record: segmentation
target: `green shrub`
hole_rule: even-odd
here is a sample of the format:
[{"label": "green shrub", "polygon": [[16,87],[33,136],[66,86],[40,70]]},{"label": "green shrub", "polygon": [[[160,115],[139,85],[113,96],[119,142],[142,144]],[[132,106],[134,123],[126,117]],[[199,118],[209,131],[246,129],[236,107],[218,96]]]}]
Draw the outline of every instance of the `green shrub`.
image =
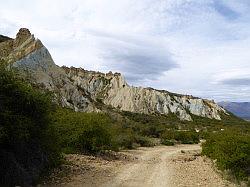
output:
[{"label": "green shrub", "polygon": [[96,152],[107,149],[112,149],[111,134],[107,129],[100,125],[95,123],[94,123],[84,129],[80,134],[78,141],[79,151],[80,149],[83,153],[84,151],[91,152]]},{"label": "green shrub", "polygon": [[144,147],[150,147],[154,146],[154,144],[152,140],[148,137],[143,136],[139,135],[135,136],[135,142],[141,146]]},{"label": "green shrub", "polygon": [[6,70],[5,62],[0,62],[0,148],[0,185],[7,186],[13,186],[17,185],[24,186],[29,186],[35,183],[44,171],[58,163],[60,159],[60,150],[57,144],[57,140],[51,122],[50,113],[54,110],[51,100],[50,94],[46,93],[42,93],[38,90],[34,88],[19,77],[13,70]]},{"label": "green shrub", "polygon": [[64,153],[89,152],[93,153],[99,151],[108,149],[112,150],[127,149],[131,149],[135,148],[139,146],[153,146],[154,143],[152,142],[150,137],[145,136],[142,132],[143,127],[140,123],[132,121],[128,121],[121,119],[112,119],[111,116],[103,113],[89,113],[75,112],[69,109],[61,108],[59,106],[55,113],[52,114],[54,121],[54,126],[58,135],[60,144]]},{"label": "green shrub", "polygon": [[199,143],[199,134],[193,131],[177,131],[176,135],[175,136],[175,140],[179,141],[184,144],[192,144]]},{"label": "green shrub", "polygon": [[162,132],[161,139],[165,139],[170,140],[175,139],[176,131],[172,130],[166,130],[166,132],[165,130],[163,134]]},{"label": "green shrub", "polygon": [[162,142],[173,140],[175,140],[180,143],[187,144],[192,144],[199,143],[199,134],[193,131],[182,131],[170,130],[166,130],[161,136]]},{"label": "green shrub", "polygon": [[119,129],[121,130],[117,131],[119,133],[116,133],[113,139],[113,143],[118,147],[121,149],[132,149],[136,147],[135,142],[136,144],[135,137],[135,136],[133,132],[129,129]]},{"label": "green shrub", "polygon": [[249,177],[250,161],[250,136],[247,134],[237,133],[230,131],[227,131],[223,132],[212,133],[206,138],[206,142],[202,144],[202,154],[207,156],[211,158],[212,159],[216,160],[216,164],[220,170],[230,170],[234,176],[238,179],[246,179],[248,175]]},{"label": "green shrub", "polygon": [[175,145],[174,141],[172,140],[165,139],[161,141],[162,144],[167,146],[171,146]]},{"label": "green shrub", "polygon": [[164,115],[151,115],[145,114],[135,113],[124,111],[120,113],[122,114],[120,115],[127,117],[131,122],[131,128],[138,134],[149,137],[159,138],[166,128],[174,128],[175,124],[176,121],[180,121],[178,118],[170,114],[168,116]]},{"label": "green shrub", "polygon": [[54,118],[54,125],[56,129],[57,136],[59,137],[59,143],[62,148],[63,152],[67,153],[86,152],[95,152],[106,149],[116,149],[116,145],[113,141],[114,131],[112,128],[112,122],[110,118],[106,114],[98,113],[91,113],[75,112],[69,109],[62,108],[58,108],[55,113],[52,114]]}]

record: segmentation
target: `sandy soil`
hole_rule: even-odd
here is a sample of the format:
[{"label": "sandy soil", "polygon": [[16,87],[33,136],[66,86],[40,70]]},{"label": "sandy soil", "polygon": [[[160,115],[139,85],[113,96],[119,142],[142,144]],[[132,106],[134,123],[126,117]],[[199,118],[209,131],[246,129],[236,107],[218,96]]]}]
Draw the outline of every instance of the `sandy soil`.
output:
[{"label": "sandy soil", "polygon": [[170,187],[194,187],[199,186],[218,187],[222,187],[226,186],[233,187],[234,185],[222,179],[222,178],[215,170],[211,161],[200,156],[201,149],[199,145],[179,145],[177,146],[158,146],[150,148],[140,148],[136,150],[131,150],[118,153],[111,161],[107,158],[79,155],[68,155],[67,159],[71,164],[65,168],[61,168],[61,170],[57,171],[52,175],[50,184],[46,184],[42,186],[65,186],[69,187],[78,186],[93,186],[114,187],[118,186],[125,187],[161,187],[165,186]]}]

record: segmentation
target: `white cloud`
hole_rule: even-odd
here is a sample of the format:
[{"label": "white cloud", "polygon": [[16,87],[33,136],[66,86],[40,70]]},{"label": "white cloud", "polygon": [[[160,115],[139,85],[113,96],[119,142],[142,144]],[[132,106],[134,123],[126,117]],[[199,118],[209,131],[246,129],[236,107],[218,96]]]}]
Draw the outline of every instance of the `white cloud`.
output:
[{"label": "white cloud", "polygon": [[76,66],[101,71],[120,71],[135,85],[149,86],[187,94],[211,98],[218,100],[245,100],[250,101],[250,90],[246,82],[250,77],[248,73],[250,69],[250,22],[250,3],[246,0],[235,1],[231,0],[206,0],[202,1],[190,0],[145,0],[141,1],[127,0],[74,0],[68,1],[64,0],[25,0],[21,1],[15,0],[6,1],[0,0],[0,32],[13,37],[20,27],[28,27],[37,37],[41,39],[51,53],[56,63],[60,65]]}]

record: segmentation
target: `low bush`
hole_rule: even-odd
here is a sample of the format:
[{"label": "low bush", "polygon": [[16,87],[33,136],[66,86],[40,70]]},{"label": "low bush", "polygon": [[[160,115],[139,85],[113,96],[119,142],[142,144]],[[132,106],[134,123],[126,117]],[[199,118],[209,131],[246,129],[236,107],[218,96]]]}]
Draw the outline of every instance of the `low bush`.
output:
[{"label": "low bush", "polygon": [[175,145],[175,142],[173,140],[163,139],[161,142],[162,144],[167,146],[171,146]]},{"label": "low bush", "polygon": [[175,142],[172,140],[176,140],[174,141],[184,144],[194,144],[199,143],[199,134],[194,131],[181,131],[171,130],[167,130],[161,135],[161,139],[164,145],[165,144],[171,144],[167,142]]},{"label": "low bush", "polygon": [[193,131],[177,131],[175,136],[175,140],[179,141],[184,144],[195,144],[199,143],[199,134],[197,132]]},{"label": "low bush", "polygon": [[52,114],[54,120],[53,124],[56,130],[57,135],[59,138],[59,143],[64,153],[68,153],[85,152],[93,153],[97,152],[101,150],[108,149],[115,150],[117,145],[113,142],[114,136],[114,129],[112,129],[112,122],[110,118],[106,115],[101,113],[90,113],[74,112],[73,110],[62,108],[58,108],[55,113]]},{"label": "low bush", "polygon": [[85,151],[94,153],[103,150],[110,149],[113,147],[112,144],[112,136],[110,132],[105,128],[99,124],[95,123],[94,123],[89,126],[88,126],[81,132],[79,137],[78,140],[78,146],[80,151],[83,152]]},{"label": "low bush", "polygon": [[12,70],[6,70],[4,63],[0,61],[0,148],[0,186],[14,186],[18,185],[23,186],[30,186],[36,183],[43,172],[47,171],[49,168],[58,164],[60,160],[60,150],[57,143],[57,139],[55,135],[53,126],[51,124],[51,119],[49,114],[54,110],[51,100],[50,94],[46,93],[42,93],[38,90],[34,88],[23,80]]},{"label": "low bush", "polygon": [[58,137],[60,145],[64,153],[70,153],[83,152],[96,153],[100,151],[109,149],[116,151],[120,149],[132,149],[141,146],[149,147],[154,145],[150,137],[145,136],[140,134],[141,130],[137,122],[132,123],[131,121],[116,120],[112,120],[110,116],[106,114],[102,113],[89,113],[75,112],[69,109],[62,108],[58,108],[55,113],[52,114],[54,121],[53,123]]},{"label": "low bush", "polygon": [[135,139],[136,143],[137,143],[141,146],[146,147],[150,147],[154,146],[154,143],[151,138],[139,135],[137,135]]},{"label": "low bush", "polygon": [[134,137],[133,133],[128,132],[124,131],[126,132],[122,132],[116,135],[113,140],[114,144],[115,144],[121,149],[132,149],[137,147],[139,145],[135,144],[135,135]]},{"label": "low bush", "polygon": [[249,134],[238,133],[231,131],[226,131],[222,132],[212,133],[206,137],[206,142],[202,144],[202,154],[207,156],[214,160],[216,160],[216,164],[220,170],[227,170],[231,171],[232,175],[236,177],[239,180],[243,180],[248,178],[250,174],[250,138]]}]

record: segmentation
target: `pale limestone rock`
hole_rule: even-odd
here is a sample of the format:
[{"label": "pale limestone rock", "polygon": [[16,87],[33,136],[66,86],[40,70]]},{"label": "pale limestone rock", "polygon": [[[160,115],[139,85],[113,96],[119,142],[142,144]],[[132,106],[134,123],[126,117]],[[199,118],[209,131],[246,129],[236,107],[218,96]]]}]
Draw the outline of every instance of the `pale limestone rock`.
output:
[{"label": "pale limestone rock", "polygon": [[123,77],[118,75],[116,78],[111,80],[111,88],[108,92],[108,96],[104,99],[104,103],[120,109],[126,111],[150,114],[158,113],[163,114],[168,114],[169,112],[177,114],[181,120],[192,120],[190,115],[186,111],[180,103],[175,102],[167,92],[163,92],[152,89],[148,89],[139,87],[134,87],[128,86]]},{"label": "pale limestone rock", "polygon": [[59,102],[63,106],[68,107],[73,109],[76,111],[97,111],[97,110],[88,98],[83,96],[85,95],[82,90],[78,90],[76,86],[70,81],[65,72],[62,68],[56,66],[51,56],[46,48],[43,47],[31,53],[25,57],[13,63],[13,67],[16,67],[24,73],[28,79],[36,84],[40,85],[41,87],[46,89],[55,93]]},{"label": "pale limestone rock", "polygon": [[13,63],[12,66],[16,67],[32,82],[40,86],[41,87],[53,92],[58,103],[65,107],[69,107],[77,111],[90,112],[94,111],[96,112],[100,111],[96,106],[96,102],[102,102],[103,104],[110,105],[115,108],[126,111],[148,114],[162,114],[167,115],[170,113],[176,114],[181,120],[185,120],[192,121],[191,114],[203,117],[220,120],[221,118],[220,114],[222,113],[227,114],[225,110],[212,101],[202,99],[184,95],[175,94],[150,88],[146,88],[129,86],[123,77],[120,73],[114,73],[110,72],[105,74],[103,73],[92,71],[87,71],[81,68],[74,68],[60,67],[56,66],[51,56],[47,50],[38,39],[35,39],[27,29],[20,29],[16,39],[0,43],[0,55]]},{"label": "pale limestone rock", "polygon": [[1,42],[0,45],[0,56],[4,58],[10,62],[11,63],[12,63],[19,60],[23,58],[29,54],[43,47],[43,45],[40,40],[36,39],[35,39],[34,35],[31,35],[30,31],[27,29],[24,28],[20,29],[16,36],[17,37],[13,40],[9,40],[5,42]]}]

